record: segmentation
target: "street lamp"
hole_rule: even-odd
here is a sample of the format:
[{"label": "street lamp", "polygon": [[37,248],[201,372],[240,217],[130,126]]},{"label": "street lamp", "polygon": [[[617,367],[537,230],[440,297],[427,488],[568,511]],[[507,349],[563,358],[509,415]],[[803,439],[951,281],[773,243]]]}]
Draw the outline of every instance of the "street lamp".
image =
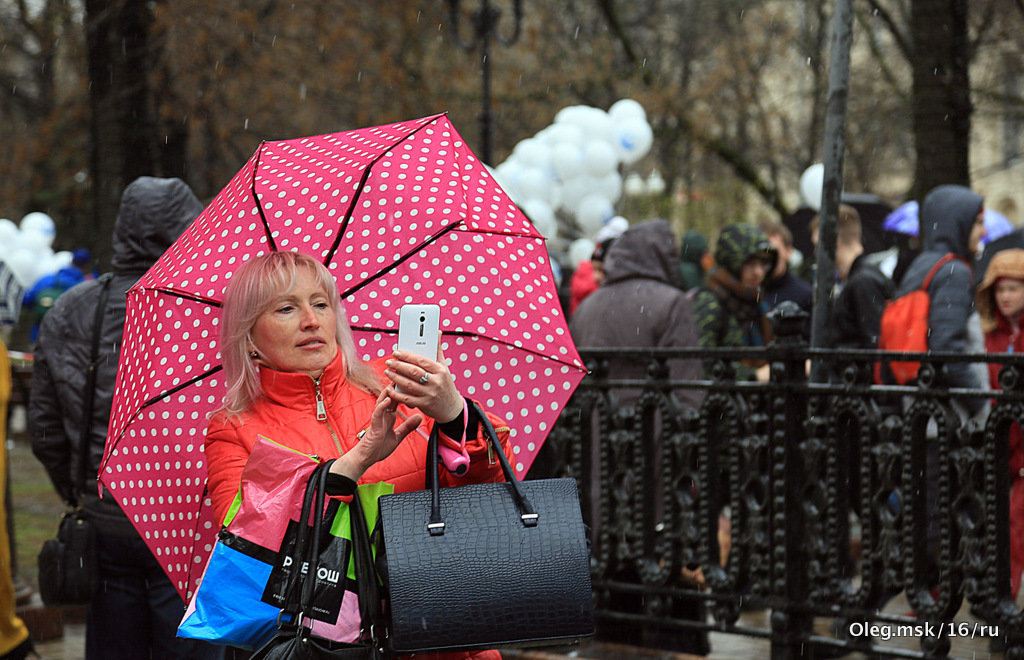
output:
[{"label": "street lamp", "polygon": [[473,51],[479,47],[481,54],[482,82],[483,86],[482,111],[480,116],[481,130],[481,158],[487,165],[492,164],[492,118],[491,113],[490,46],[492,38],[506,46],[513,45],[519,38],[522,19],[522,0],[513,0],[513,34],[507,39],[498,32],[498,25],[501,19],[501,9],[493,6],[489,0],[481,0],[481,5],[471,13],[473,36],[468,42],[461,37],[460,30],[461,19],[460,0],[448,0],[451,28],[454,42],[465,51]]}]

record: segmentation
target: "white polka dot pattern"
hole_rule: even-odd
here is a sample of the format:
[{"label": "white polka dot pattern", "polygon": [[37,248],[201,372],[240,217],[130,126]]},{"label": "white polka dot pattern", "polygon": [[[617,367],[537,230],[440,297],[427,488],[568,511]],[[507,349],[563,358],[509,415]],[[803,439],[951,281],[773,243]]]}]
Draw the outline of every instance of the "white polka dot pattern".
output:
[{"label": "white polka dot pattern", "polygon": [[201,502],[206,479],[203,443],[208,413],[220,406],[224,391],[218,343],[219,303],[231,274],[246,258],[275,250],[298,250],[323,260],[338,281],[361,354],[374,358],[393,350],[398,308],[408,302],[435,302],[442,307],[445,350],[460,390],[511,422],[516,470],[525,473],[565,403],[585,373],[562,316],[543,239],[476,158],[443,114],[413,121],[308,138],[264,143],[197,219],[130,292],[110,430],[100,478],[123,507],[183,595],[194,588],[216,536],[210,506]]}]

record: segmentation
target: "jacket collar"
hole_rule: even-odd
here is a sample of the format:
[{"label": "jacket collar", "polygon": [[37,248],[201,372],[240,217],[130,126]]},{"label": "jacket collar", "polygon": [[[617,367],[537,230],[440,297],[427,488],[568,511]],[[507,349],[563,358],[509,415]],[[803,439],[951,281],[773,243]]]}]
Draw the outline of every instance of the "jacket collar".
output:
[{"label": "jacket collar", "polygon": [[[305,408],[310,407],[315,410],[316,402],[315,398],[317,382],[306,373],[278,371],[261,364],[259,374],[263,397],[273,403],[293,408]],[[331,399],[337,390],[346,384],[346,372],[344,359],[340,349],[319,379],[320,390],[325,399]]]}]

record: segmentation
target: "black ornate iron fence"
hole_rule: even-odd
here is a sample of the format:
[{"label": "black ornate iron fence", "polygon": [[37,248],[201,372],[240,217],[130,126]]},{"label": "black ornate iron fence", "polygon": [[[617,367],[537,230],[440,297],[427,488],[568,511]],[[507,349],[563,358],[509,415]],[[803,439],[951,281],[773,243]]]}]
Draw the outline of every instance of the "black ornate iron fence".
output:
[{"label": "black ornate iron fence", "polygon": [[[902,387],[873,385],[870,378],[874,362],[894,356],[877,352],[813,350],[784,338],[767,349],[719,350],[623,349],[581,351],[591,372],[576,392],[542,450],[531,476],[564,475],[579,480],[585,519],[591,527],[594,589],[598,616],[598,637],[647,646],[699,652],[708,630],[769,639],[772,658],[827,657],[854,651],[886,656],[947,657],[954,637],[997,638],[1008,658],[1024,658],[1024,616],[1010,598],[1008,506],[1010,486],[1008,442],[1014,422],[1024,424],[1024,357],[1009,355],[902,354],[923,361],[917,383]],[[1002,363],[1002,391],[945,389],[937,376],[948,363]],[[736,361],[758,358],[771,362],[770,383],[737,382],[730,375]],[[714,377],[697,381],[670,380],[670,365],[676,359],[703,360]],[[984,421],[965,420],[957,405],[971,398],[994,402]],[[648,363],[644,380],[618,380],[616,366],[626,361]],[[768,610],[770,617],[764,628],[742,624],[739,613],[748,608]],[[829,383],[808,382],[808,360],[824,361],[831,375]],[[914,611],[904,616],[883,612],[883,605],[902,592]],[[682,408],[678,394],[687,388],[705,393],[699,410]],[[914,651],[885,645],[890,637],[920,637]],[[979,624],[954,619],[966,601]],[[832,622],[823,633],[821,617]]]}]

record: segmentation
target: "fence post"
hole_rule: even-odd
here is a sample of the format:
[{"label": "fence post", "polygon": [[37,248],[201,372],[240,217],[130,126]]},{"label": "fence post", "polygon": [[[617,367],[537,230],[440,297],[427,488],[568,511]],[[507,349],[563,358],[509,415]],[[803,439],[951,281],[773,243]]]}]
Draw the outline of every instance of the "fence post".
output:
[{"label": "fence post", "polygon": [[808,595],[807,570],[808,555],[804,544],[805,524],[803,505],[806,473],[802,458],[808,407],[806,362],[801,331],[809,317],[794,302],[782,302],[770,314],[776,340],[769,352],[771,367],[770,409],[772,413],[771,425],[772,517],[772,594],[787,605],[773,609],[771,620],[771,655],[773,659],[805,658],[811,649],[808,642],[813,626],[813,616],[788,606],[807,602]]}]

